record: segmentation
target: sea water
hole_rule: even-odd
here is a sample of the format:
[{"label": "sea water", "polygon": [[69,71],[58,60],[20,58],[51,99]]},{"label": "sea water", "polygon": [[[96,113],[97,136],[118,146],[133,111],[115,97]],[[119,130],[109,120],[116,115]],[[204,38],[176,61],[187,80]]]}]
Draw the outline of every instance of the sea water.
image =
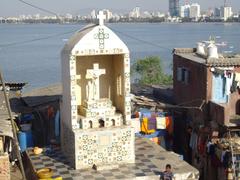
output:
[{"label": "sea water", "polygon": [[[0,65],[5,77],[6,81],[11,82],[28,82],[28,89],[46,86],[50,84],[61,82],[61,75],[60,52],[66,42],[74,32],[84,27],[87,24],[0,24]],[[214,36],[219,44],[223,42],[227,45],[219,47],[221,52],[236,53],[240,52],[240,23],[118,23],[114,24],[107,24],[126,44],[129,48],[131,55],[131,64],[137,59],[149,56],[160,56],[165,72],[170,74],[172,71],[172,52],[173,48],[182,47],[196,47],[196,43],[204,40],[208,40],[210,36]]]}]

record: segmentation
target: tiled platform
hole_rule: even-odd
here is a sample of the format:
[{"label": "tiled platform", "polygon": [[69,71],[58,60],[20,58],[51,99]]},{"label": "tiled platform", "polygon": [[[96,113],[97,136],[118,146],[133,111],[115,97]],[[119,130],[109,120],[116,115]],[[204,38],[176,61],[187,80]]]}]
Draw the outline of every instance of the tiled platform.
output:
[{"label": "tiled platform", "polygon": [[198,179],[198,171],[194,168],[185,162],[181,160],[175,153],[165,151],[164,149],[148,140],[141,138],[136,138],[135,147],[136,160],[134,164],[121,165],[116,169],[98,171],[92,170],[94,169],[75,170],[68,165],[69,164],[64,156],[62,155],[60,150],[56,150],[50,153],[44,153],[40,155],[34,155],[30,149],[28,152],[28,154],[31,160],[35,170],[46,167],[52,168],[54,171],[54,177],[62,176],[64,180],[68,180],[72,179],[76,180],[83,179],[87,180],[90,179],[100,180],[117,179],[159,179],[159,176],[162,170],[163,171],[166,164],[171,164],[174,173],[179,175],[185,179]]}]

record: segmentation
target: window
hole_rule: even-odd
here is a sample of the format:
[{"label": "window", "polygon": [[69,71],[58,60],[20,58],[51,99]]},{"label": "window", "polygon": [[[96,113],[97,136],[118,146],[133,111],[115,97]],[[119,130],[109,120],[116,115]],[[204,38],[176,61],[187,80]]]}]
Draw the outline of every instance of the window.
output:
[{"label": "window", "polygon": [[185,68],[179,68],[178,66],[177,71],[177,81],[183,82],[185,84],[189,84],[189,70]]}]

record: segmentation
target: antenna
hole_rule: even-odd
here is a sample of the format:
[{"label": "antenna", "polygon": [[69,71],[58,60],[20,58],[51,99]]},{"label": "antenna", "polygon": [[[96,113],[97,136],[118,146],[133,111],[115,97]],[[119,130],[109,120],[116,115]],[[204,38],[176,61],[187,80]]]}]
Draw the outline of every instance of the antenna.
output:
[{"label": "antenna", "polygon": [[213,44],[217,46],[227,46],[227,42],[216,43],[216,37],[212,36],[210,36],[208,41],[202,41],[202,43]]}]

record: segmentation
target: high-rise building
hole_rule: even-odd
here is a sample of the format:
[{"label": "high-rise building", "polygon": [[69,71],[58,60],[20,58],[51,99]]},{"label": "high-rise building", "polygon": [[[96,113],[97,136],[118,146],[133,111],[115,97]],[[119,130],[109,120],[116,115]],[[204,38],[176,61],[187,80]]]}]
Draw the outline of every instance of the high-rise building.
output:
[{"label": "high-rise building", "polygon": [[113,16],[111,11],[107,9],[103,9],[103,11],[102,9],[103,13],[106,17],[106,21],[108,21],[113,18],[111,17]]},{"label": "high-rise building", "polygon": [[219,8],[215,8],[214,11],[214,17],[216,18],[220,18],[221,13],[221,9]]},{"label": "high-rise building", "polygon": [[96,17],[96,13],[95,9],[93,10],[92,10],[90,15],[91,17],[91,19],[96,19],[97,15]]},{"label": "high-rise building", "polygon": [[139,18],[141,14],[140,13],[140,7],[136,7],[129,13],[129,17],[135,18]]},{"label": "high-rise building", "polygon": [[197,20],[200,16],[200,5],[196,3],[192,3],[194,4],[191,4],[190,9],[190,18],[195,18]]},{"label": "high-rise building", "polygon": [[181,6],[180,7],[179,16],[183,18],[191,18],[197,20],[198,20],[198,19],[200,16],[200,5],[196,3],[194,3],[190,5],[188,4]]},{"label": "high-rise building", "polygon": [[232,11],[232,7],[226,6],[222,7],[221,6],[220,14],[221,18],[225,21],[229,18],[232,17],[233,13]]},{"label": "high-rise building", "polygon": [[190,16],[190,5],[189,4],[185,4],[187,5],[180,6],[180,10],[179,15],[181,18],[189,18]]},{"label": "high-rise building", "polygon": [[171,16],[179,16],[179,0],[169,0],[169,12]]}]

